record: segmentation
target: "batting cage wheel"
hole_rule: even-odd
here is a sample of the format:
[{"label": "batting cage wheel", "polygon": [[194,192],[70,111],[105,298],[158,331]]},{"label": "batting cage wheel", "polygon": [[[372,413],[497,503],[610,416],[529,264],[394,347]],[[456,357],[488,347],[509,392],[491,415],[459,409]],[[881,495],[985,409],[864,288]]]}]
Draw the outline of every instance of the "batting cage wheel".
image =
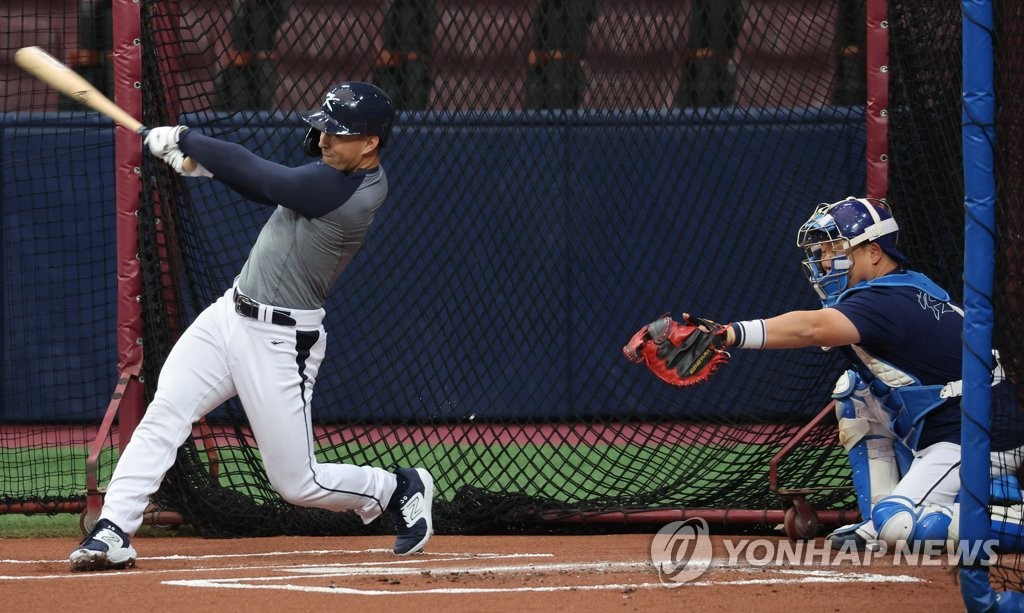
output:
[{"label": "batting cage wheel", "polygon": [[[781,500],[783,511],[783,526],[788,537],[794,540],[808,540],[816,537],[820,524],[820,518],[808,498],[827,501],[829,497],[853,490],[846,479],[818,487],[784,487],[783,483],[792,479],[786,477],[788,470],[787,459],[797,457],[800,449],[809,445],[819,445],[836,438],[835,404],[833,400],[822,408],[814,418],[795,433],[769,461],[769,490]],[[835,518],[841,524],[859,517],[859,513],[852,511],[840,511],[837,515],[825,510],[823,516],[828,524]]]},{"label": "batting cage wheel", "polygon": [[98,519],[97,517],[90,517],[89,509],[84,509],[79,516],[79,526],[81,531],[84,535],[90,533]]},{"label": "batting cage wheel", "polygon": [[787,500],[787,505],[784,516],[784,528],[787,536],[793,540],[810,540],[816,537],[819,526],[817,515],[812,505],[803,496],[796,496]]}]

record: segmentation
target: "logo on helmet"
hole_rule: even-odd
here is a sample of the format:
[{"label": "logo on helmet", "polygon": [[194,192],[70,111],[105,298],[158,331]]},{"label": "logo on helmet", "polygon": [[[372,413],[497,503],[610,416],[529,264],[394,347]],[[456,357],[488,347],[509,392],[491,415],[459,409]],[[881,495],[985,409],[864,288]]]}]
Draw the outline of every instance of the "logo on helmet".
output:
[{"label": "logo on helmet", "polygon": [[341,102],[334,92],[329,92],[326,96],[322,106],[326,109],[328,113],[334,113],[334,108],[333,106],[335,102]]}]

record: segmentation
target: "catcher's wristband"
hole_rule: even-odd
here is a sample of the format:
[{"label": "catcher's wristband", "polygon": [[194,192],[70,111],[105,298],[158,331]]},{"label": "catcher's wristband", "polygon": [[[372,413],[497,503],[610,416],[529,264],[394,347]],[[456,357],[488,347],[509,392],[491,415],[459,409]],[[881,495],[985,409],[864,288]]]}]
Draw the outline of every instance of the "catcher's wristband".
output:
[{"label": "catcher's wristband", "polygon": [[765,324],[763,319],[735,322],[731,324],[735,338],[734,346],[746,349],[764,349],[766,337]]}]

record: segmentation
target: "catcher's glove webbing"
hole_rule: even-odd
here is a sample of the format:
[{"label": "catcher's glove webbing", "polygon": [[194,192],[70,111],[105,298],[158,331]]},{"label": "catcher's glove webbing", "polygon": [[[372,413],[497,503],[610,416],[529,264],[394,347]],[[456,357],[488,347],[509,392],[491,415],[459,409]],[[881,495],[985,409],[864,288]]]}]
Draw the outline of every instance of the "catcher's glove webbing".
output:
[{"label": "catcher's glove webbing", "polygon": [[624,355],[632,361],[645,364],[657,376],[669,384],[680,386],[694,385],[706,380],[722,365],[728,362],[730,355],[725,349],[727,327],[708,320],[687,316],[682,324],[665,316],[641,328],[623,348]]}]

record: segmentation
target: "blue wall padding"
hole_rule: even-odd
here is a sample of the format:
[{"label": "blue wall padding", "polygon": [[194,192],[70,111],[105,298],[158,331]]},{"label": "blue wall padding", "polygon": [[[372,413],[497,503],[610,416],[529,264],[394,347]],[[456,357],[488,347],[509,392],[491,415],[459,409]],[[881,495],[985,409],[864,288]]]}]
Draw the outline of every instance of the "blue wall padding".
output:
[{"label": "blue wall padding", "polygon": [[[801,272],[795,231],[818,203],[864,192],[863,112],[694,113],[676,110],[651,113],[639,126],[635,115],[581,112],[569,127],[542,113],[406,115],[384,153],[392,191],[363,250],[342,277],[328,306],[328,352],[316,386],[315,413],[322,420],[366,421],[573,420],[625,415],[642,418],[804,421],[823,407],[835,374],[835,356],[813,349],[779,352],[736,351],[731,364],[710,384],[683,390],[668,387],[622,357],[621,347],[637,328],[664,313],[686,310],[725,322],[818,306]],[[213,300],[235,277],[269,208],[242,201],[214,181],[189,180],[194,207],[186,214],[210,252],[189,255],[210,289],[191,309]],[[111,331],[100,346],[66,346],[88,368],[111,372],[109,380],[74,393],[95,403],[90,419],[98,419],[114,384],[112,178],[92,199],[105,202],[105,225],[90,230],[88,249],[110,250],[110,259],[89,259],[108,299],[89,319]],[[11,373],[27,364],[10,350],[14,339],[6,310],[24,303],[38,304],[36,278],[11,274],[16,263],[5,264],[4,421],[34,420],[40,389],[29,390]],[[259,152],[291,165],[305,162],[297,148],[304,130],[292,116],[264,115],[258,126],[184,118],[205,132],[243,142],[256,129],[265,140]],[[48,314],[25,318],[19,331],[32,337],[55,326],[74,327],[81,313],[63,313],[63,322]],[[17,128],[4,128],[2,156],[25,156],[26,141],[10,138]],[[38,173],[37,199],[57,198],[47,173]],[[24,238],[5,231],[3,250],[9,259]],[[3,164],[5,186],[19,170]]]}]

